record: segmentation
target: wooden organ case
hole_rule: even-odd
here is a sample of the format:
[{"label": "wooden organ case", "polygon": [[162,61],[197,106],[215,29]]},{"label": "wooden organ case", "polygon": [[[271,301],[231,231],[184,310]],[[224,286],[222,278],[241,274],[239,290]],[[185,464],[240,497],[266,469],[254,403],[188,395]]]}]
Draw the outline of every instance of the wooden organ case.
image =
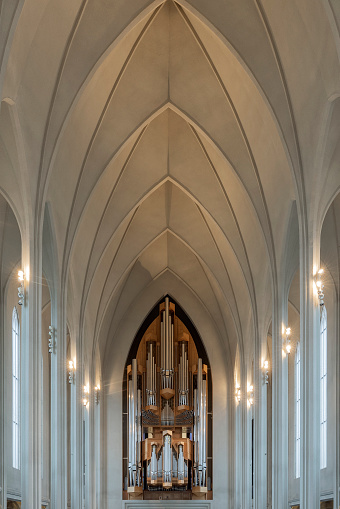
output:
[{"label": "wooden organ case", "polygon": [[208,436],[212,426],[208,426],[208,408],[209,386],[208,367],[199,356],[194,340],[185,325],[176,315],[176,306],[168,297],[160,304],[158,317],[148,326],[139,344],[136,356],[126,368],[126,442],[126,458],[124,470],[124,499],[211,499],[211,458],[208,458]]}]

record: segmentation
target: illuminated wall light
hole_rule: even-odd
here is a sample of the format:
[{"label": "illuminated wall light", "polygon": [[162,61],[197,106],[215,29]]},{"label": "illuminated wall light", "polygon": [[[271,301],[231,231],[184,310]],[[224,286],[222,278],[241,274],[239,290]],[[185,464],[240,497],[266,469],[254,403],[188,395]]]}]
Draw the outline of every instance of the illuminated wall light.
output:
[{"label": "illuminated wall light", "polygon": [[83,399],[83,404],[85,408],[89,402],[88,396],[89,394],[89,388],[86,384],[83,389],[84,394]]},{"label": "illuminated wall light", "polygon": [[248,392],[247,390],[248,396],[248,405],[251,406],[253,405],[254,399],[254,390],[253,385],[249,385],[248,388]]},{"label": "illuminated wall light", "polygon": [[323,279],[324,269],[321,268],[314,276],[315,286],[316,284],[317,293],[319,300],[320,307],[324,305],[324,291],[323,293],[324,286]]},{"label": "illuminated wall light", "polygon": [[49,353],[53,353],[54,349],[54,330],[52,325],[50,325],[49,328],[49,334],[48,349]]},{"label": "illuminated wall light", "polygon": [[69,384],[73,384],[74,383],[75,375],[75,365],[74,361],[70,360],[68,363],[68,380]]},{"label": "illuminated wall light", "polygon": [[98,385],[94,387],[95,395],[95,402],[98,406],[99,403],[100,397],[100,386]]},{"label": "illuminated wall light", "polygon": [[287,353],[290,354],[291,350],[291,345],[290,341],[291,329],[289,326],[287,329],[286,327],[286,346],[285,348]]},{"label": "illuminated wall light", "polygon": [[25,286],[24,288],[25,275],[23,271],[19,269],[18,274],[18,278],[20,285],[18,288],[18,303],[21,307],[24,303],[25,297]]},{"label": "illuminated wall light", "polygon": [[263,364],[263,368],[264,379],[264,383],[267,384],[269,383],[269,364],[268,360],[265,360]]},{"label": "illuminated wall light", "polygon": [[239,385],[236,385],[235,390],[235,396],[237,403],[239,403],[241,399],[241,390]]}]

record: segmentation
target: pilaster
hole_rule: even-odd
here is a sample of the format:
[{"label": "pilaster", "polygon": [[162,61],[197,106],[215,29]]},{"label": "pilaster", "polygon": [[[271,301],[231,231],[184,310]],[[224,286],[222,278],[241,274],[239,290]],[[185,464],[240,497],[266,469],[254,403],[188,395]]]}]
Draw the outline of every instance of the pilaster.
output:
[{"label": "pilaster", "polygon": [[54,347],[51,356],[51,509],[62,509],[67,507],[67,399],[66,386],[67,382],[66,361],[66,324],[63,298],[56,290],[51,297],[52,321],[52,325],[54,332]]},{"label": "pilaster", "polygon": [[22,308],[21,343],[21,385],[24,389],[21,399],[21,427],[22,431],[21,436],[21,475],[22,509],[40,508],[41,504],[41,354],[41,281],[42,277],[41,266],[41,240],[38,233],[36,239],[34,234],[29,242],[23,243],[23,269],[25,273],[25,296]]},{"label": "pilaster", "polygon": [[317,240],[310,234],[307,248],[302,250],[300,267],[301,309],[300,321],[301,339],[301,440],[301,454],[300,505],[301,509],[319,509],[320,505],[320,313],[318,300],[313,283],[313,276],[319,267],[319,245]]},{"label": "pilaster", "polygon": [[284,405],[283,407],[284,384],[284,368],[282,360],[282,331],[283,327],[282,304],[282,297],[280,293],[274,295],[272,329],[272,499],[273,509],[286,509],[288,506],[288,487],[287,476],[285,473],[284,445],[285,435],[283,424],[284,420],[287,416],[283,415]]}]

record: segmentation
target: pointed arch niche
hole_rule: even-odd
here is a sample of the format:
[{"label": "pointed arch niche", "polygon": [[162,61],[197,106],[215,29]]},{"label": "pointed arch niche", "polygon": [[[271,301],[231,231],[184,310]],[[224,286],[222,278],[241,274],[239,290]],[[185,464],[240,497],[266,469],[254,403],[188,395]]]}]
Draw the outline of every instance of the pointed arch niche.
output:
[{"label": "pointed arch niche", "polygon": [[123,498],[131,500],[137,499],[152,500],[203,500],[212,499],[212,380],[209,360],[202,341],[193,323],[180,306],[168,295],[157,303],[144,321],[133,341],[125,365],[123,381],[123,424]]}]

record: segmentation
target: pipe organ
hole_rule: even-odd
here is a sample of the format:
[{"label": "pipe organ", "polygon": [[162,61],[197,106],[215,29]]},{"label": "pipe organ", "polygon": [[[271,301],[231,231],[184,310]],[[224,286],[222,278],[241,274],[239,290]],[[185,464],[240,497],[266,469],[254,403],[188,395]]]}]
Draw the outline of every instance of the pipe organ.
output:
[{"label": "pipe organ", "polygon": [[167,296],[164,302],[160,304],[158,316],[147,329],[140,342],[136,356],[127,367],[127,455],[127,472],[125,472],[126,498],[152,498],[152,493],[162,491],[172,492],[165,498],[207,498],[211,485],[211,472],[207,473],[207,451],[208,431],[207,424],[208,402],[208,368],[199,357],[194,340],[181,320],[176,315],[174,305]]}]

